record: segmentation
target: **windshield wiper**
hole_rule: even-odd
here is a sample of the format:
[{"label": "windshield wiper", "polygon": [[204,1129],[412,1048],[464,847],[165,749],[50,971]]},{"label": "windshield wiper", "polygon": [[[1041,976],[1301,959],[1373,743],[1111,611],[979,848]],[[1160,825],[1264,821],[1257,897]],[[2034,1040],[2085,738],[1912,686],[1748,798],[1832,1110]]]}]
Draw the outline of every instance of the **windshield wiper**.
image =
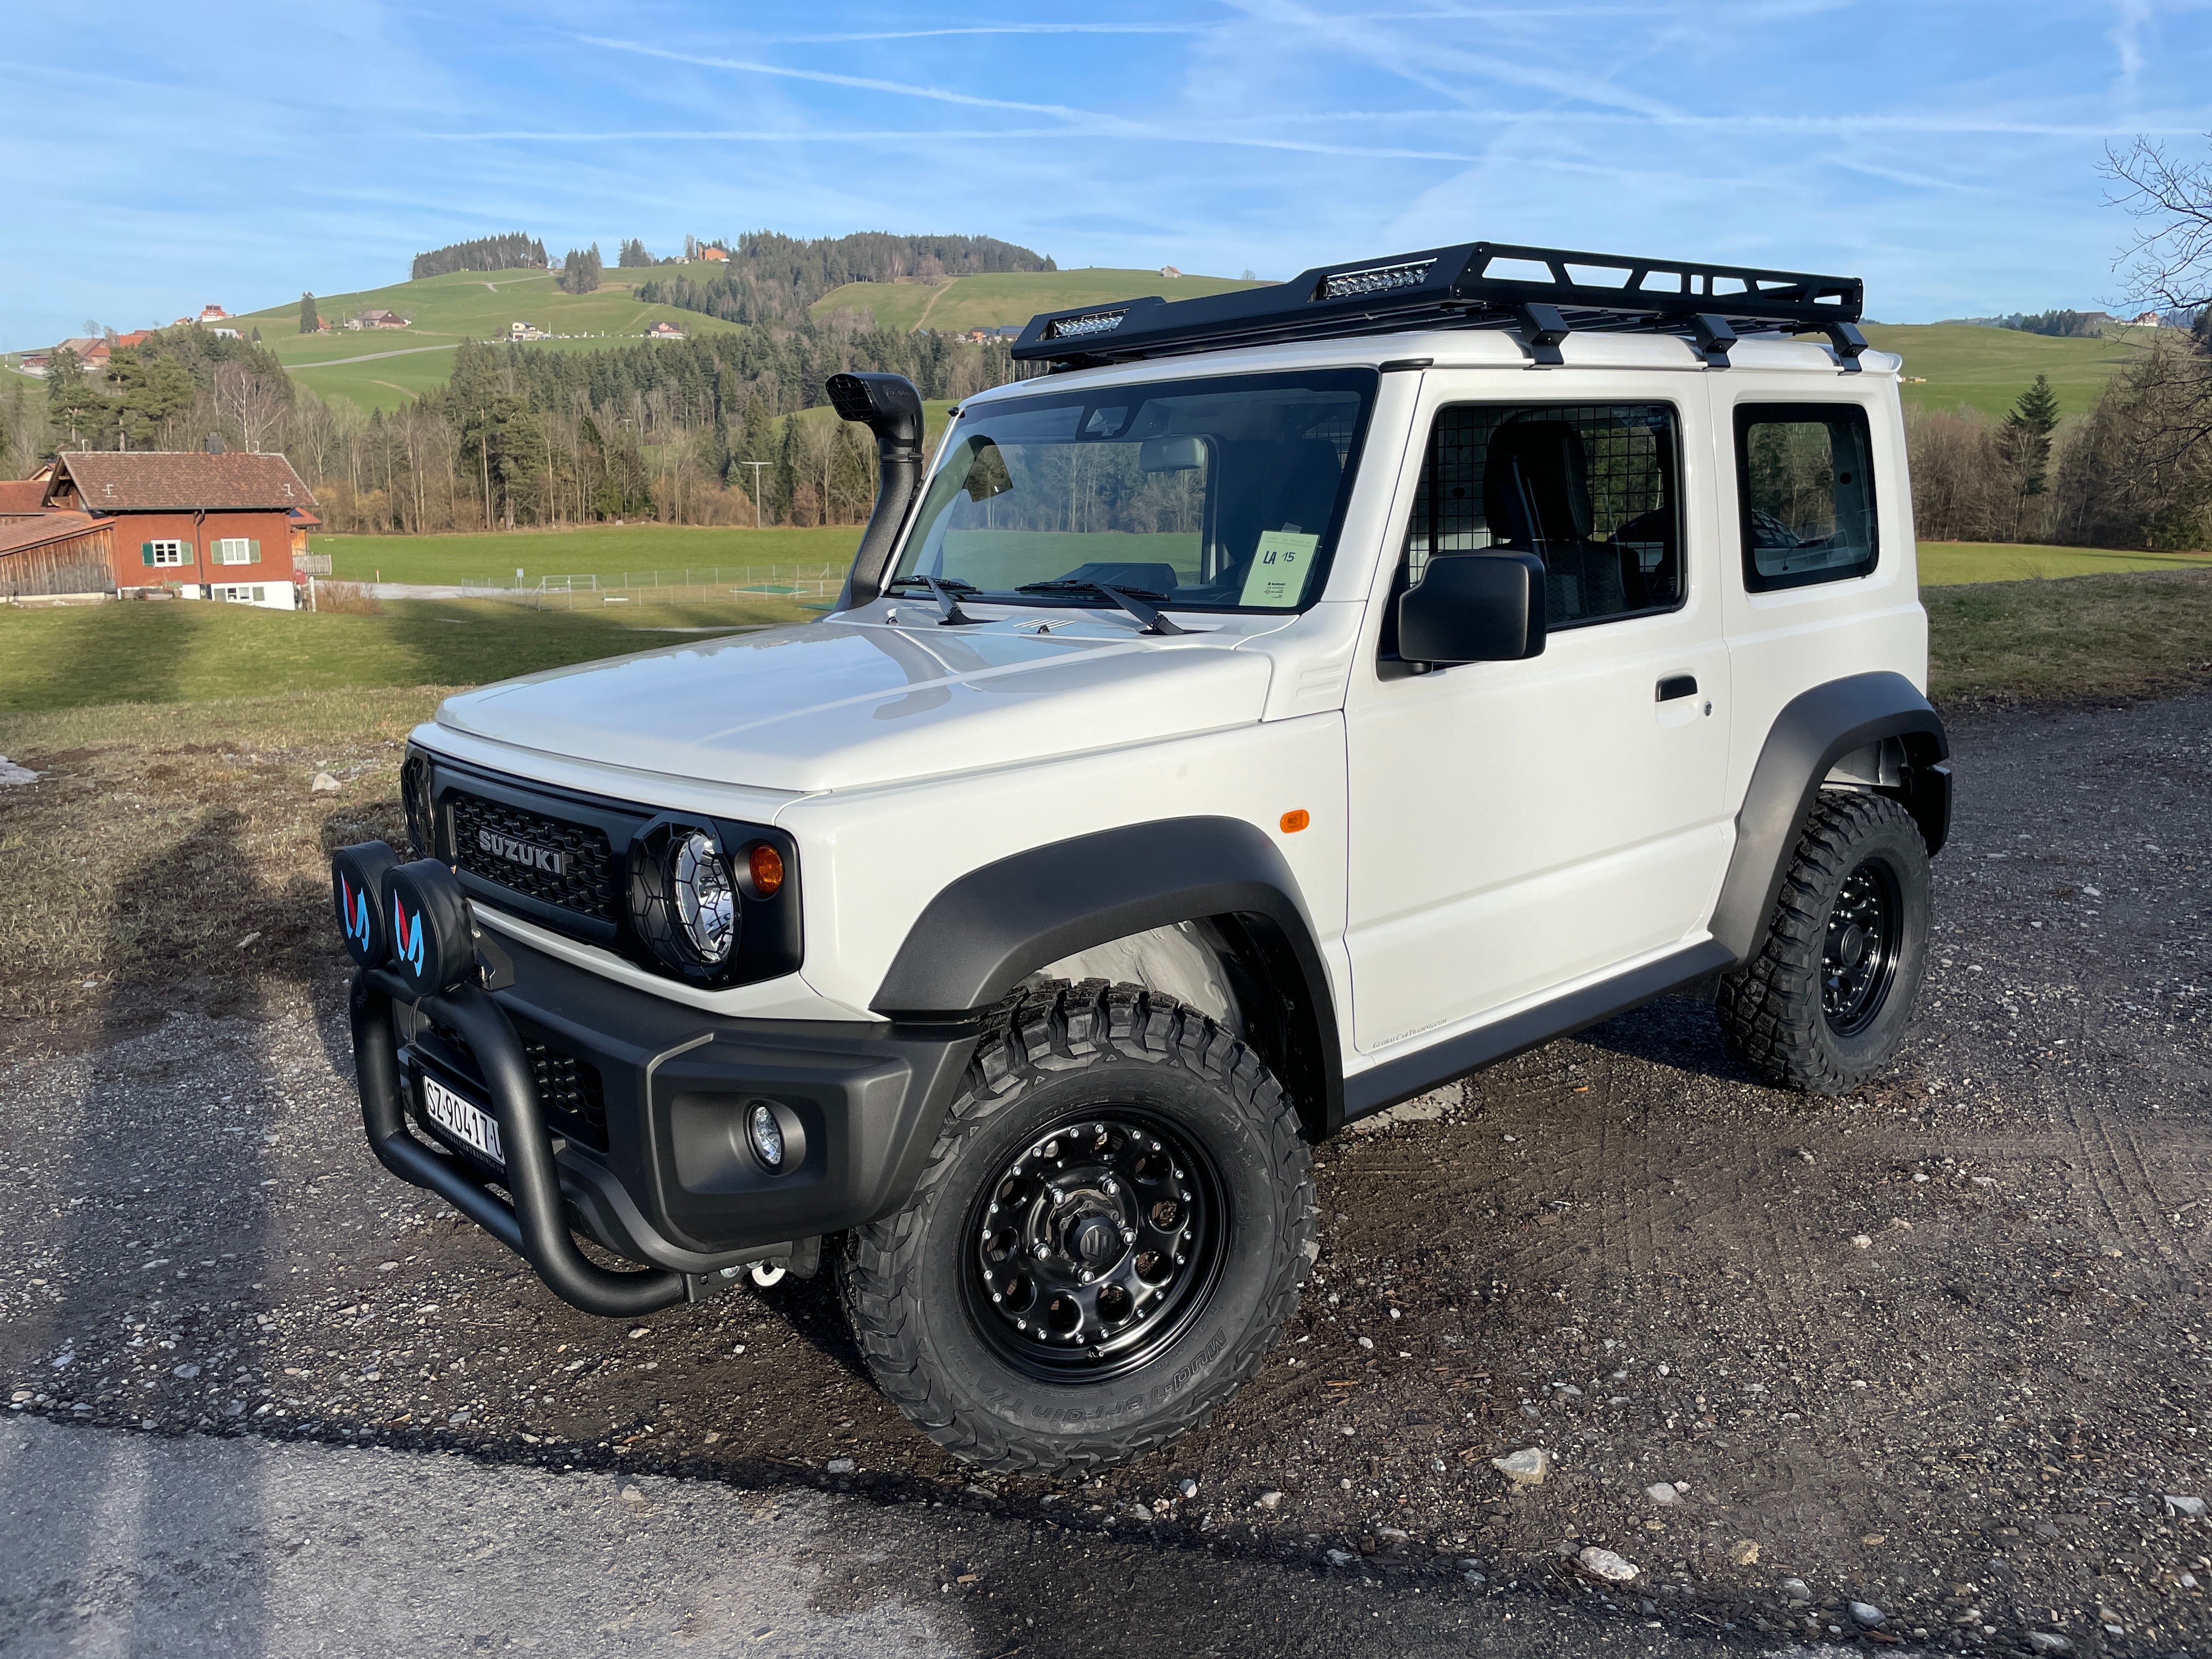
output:
[{"label": "windshield wiper", "polygon": [[1146,600],[1165,602],[1168,596],[1148,589],[1117,587],[1105,583],[1085,580],[1059,579],[1021,585],[1016,591],[1024,592],[1085,592],[1097,593],[1144,623],[1143,632],[1165,635],[1182,635],[1190,631],[1173,623]]},{"label": "windshield wiper", "polygon": [[966,614],[961,608],[952,589],[972,593],[979,591],[975,585],[957,578],[940,579],[925,574],[916,574],[897,579],[886,586],[893,591],[918,585],[926,586],[936,600],[942,612],[939,625],[974,625],[981,620]]}]

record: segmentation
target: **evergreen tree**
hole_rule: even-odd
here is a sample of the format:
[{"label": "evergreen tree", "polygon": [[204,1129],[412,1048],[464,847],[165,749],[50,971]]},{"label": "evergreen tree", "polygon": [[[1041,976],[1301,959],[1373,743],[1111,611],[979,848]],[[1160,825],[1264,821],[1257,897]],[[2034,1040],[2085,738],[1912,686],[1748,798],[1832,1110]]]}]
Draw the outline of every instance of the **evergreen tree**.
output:
[{"label": "evergreen tree", "polygon": [[622,242],[618,256],[618,268],[634,268],[652,266],[655,262],[640,239],[626,239]]},{"label": "evergreen tree", "polygon": [[598,245],[594,243],[586,250],[570,250],[564,259],[560,284],[562,290],[572,295],[582,295],[596,291],[601,284],[604,265]]},{"label": "evergreen tree", "polygon": [[49,422],[56,447],[76,450],[108,447],[114,433],[115,411],[99,381],[86,373],[73,352],[56,351],[51,359],[48,374]]},{"label": "evergreen tree", "polygon": [[2057,402],[2046,374],[2039,372],[2005,417],[1998,434],[1998,452],[2014,477],[2016,492],[2022,500],[2042,494],[2047,487],[2047,475],[2051,449],[2051,435],[2060,420]]},{"label": "evergreen tree", "polygon": [[312,293],[303,292],[299,311],[298,331],[303,335],[319,332],[319,321],[315,299]]},{"label": "evergreen tree", "polygon": [[143,351],[123,350],[112,355],[106,378],[114,392],[118,424],[125,439],[134,447],[167,448],[174,442],[178,424],[189,414],[199,388],[191,374],[181,362],[166,356],[149,357]]}]

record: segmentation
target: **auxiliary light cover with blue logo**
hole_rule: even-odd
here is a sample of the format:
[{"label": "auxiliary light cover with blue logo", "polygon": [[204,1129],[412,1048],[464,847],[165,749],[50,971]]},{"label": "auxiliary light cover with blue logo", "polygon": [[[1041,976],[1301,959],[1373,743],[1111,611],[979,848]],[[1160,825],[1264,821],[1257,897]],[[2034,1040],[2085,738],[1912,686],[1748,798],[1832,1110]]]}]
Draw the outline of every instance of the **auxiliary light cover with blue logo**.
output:
[{"label": "auxiliary light cover with blue logo", "polygon": [[380,840],[342,848],[332,854],[332,898],[348,953],[358,966],[382,966],[390,957],[389,902],[385,896],[386,878],[399,866],[400,860],[390,846]]}]

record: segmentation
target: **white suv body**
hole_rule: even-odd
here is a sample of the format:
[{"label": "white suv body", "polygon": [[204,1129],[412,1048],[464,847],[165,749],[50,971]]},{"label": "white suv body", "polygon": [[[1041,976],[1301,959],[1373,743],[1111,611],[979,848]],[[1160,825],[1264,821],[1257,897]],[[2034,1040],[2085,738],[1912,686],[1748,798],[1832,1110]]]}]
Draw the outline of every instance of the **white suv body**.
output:
[{"label": "white suv body", "polygon": [[[556,1030],[588,1049],[651,1001],[671,1035],[635,1093],[656,1123],[656,1070],[769,1033],[932,1044],[859,1148],[832,1145],[842,1119],[764,1097],[824,1170],[814,1238],[778,1206],[764,1236],[680,1239],[661,1188],[724,1194],[737,1215],[760,1187],[648,1124],[632,1160],[555,1137],[565,1222],[659,1269],[665,1301],[761,1262],[811,1265],[819,1234],[860,1227],[852,1299],[931,1299],[884,1264],[969,1112],[1030,1005],[1082,1028],[1072,985],[1114,983],[1176,1014],[1185,1046],[1231,1042],[1309,1139],[1493,1059],[1705,975],[1733,975],[1738,1048],[1773,1080],[1845,1085],[1893,1049],[1925,943],[1924,855],[1941,848],[1949,802],[1942,726],[1930,709],[1895,357],[1775,335],[1711,344],[1710,328],[1542,333],[1523,326],[1414,329],[1155,355],[1007,385],[968,399],[917,482],[909,432],[884,419],[885,495],[841,609],[819,621],[537,675],[453,697],[413,736],[410,801],[419,851],[458,872],[483,938],[483,981],[521,1031]],[[1303,382],[1358,387],[1364,423],[1346,441],[1321,587],[1274,610],[1152,599],[1169,632],[1119,592],[994,592],[915,560],[927,519],[963,488],[979,503],[1003,488],[1023,410],[1070,398],[1089,435],[1130,417],[1115,398]],[[592,934],[501,884],[562,816],[529,790],[705,832],[735,862],[734,823],[772,837],[799,909],[788,957],[761,976],[676,973],[627,933]],[[995,1328],[958,1371],[981,1405],[892,1391],[945,1443],[1003,1468],[1095,1462],[1152,1442],[1209,1411],[1264,1346],[1176,1304],[1188,1329],[1098,1382],[1063,1373]],[[1510,513],[1524,514],[1534,648],[1510,659],[1414,664],[1397,652],[1402,598],[1454,556],[1486,555],[1510,578]],[[1066,1267],[1067,1295],[1089,1297],[1102,1217],[1144,1245],[1105,1163],[1084,1185],[1036,1188],[1024,1250]],[[1807,839],[1848,796],[1887,811],[1923,843],[1826,868]],[[1221,443],[1162,438],[1127,489],[1233,490]],[[1219,1161],[1215,1209],[1191,1220],[1224,1264],[1243,1249],[1231,1152],[1187,1125],[1186,1161]],[[498,1082],[448,1051],[437,1074],[527,1139]],[[1108,1077],[1091,1097],[1127,1103],[1137,1141],[1176,1109]],[[1055,1405],[1120,1388],[1101,1433],[1056,1428]],[[1311,1217],[1278,1228],[1279,1294],[1303,1275]],[[1005,1406],[981,1370],[1002,1363],[1040,1392],[1035,1419]],[[1149,1407],[1126,1384],[1194,1348],[1202,1358]],[[363,1041],[420,1048],[431,1018],[417,1001]],[[1085,1299],[1068,1333],[1106,1365],[1114,1322]],[[509,803],[507,817],[445,817],[449,784]],[[1129,1321],[1199,1293],[1133,1277]],[[1038,1283],[1006,1280],[984,1237],[980,1297],[1038,1297]],[[1316,537],[1290,520],[1260,542],[1308,553]],[[1794,946],[1773,931],[1826,878]],[[726,1139],[744,1152],[744,1087],[732,1085]],[[1168,563],[1079,566],[1121,585]],[[528,985],[564,968],[559,1019]],[[840,412],[867,413],[868,389],[846,385]],[[1773,529],[1801,509],[1826,538]],[[1776,1059],[1788,1038],[1827,1055]]]}]

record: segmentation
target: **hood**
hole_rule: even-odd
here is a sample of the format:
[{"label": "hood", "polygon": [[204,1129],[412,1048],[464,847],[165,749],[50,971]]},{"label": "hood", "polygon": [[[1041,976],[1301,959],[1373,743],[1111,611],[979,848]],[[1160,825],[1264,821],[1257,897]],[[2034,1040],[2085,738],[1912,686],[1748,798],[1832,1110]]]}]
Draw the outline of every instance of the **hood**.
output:
[{"label": "hood", "polygon": [[1234,649],[1248,635],[1234,628],[1176,636],[1142,635],[1116,619],[1055,620],[1048,635],[1028,617],[956,628],[827,621],[689,644],[504,682],[448,699],[436,715],[440,726],[495,742],[632,770],[799,793],[853,787],[1208,732],[1257,721],[1265,705],[1271,665],[1266,654]]}]

